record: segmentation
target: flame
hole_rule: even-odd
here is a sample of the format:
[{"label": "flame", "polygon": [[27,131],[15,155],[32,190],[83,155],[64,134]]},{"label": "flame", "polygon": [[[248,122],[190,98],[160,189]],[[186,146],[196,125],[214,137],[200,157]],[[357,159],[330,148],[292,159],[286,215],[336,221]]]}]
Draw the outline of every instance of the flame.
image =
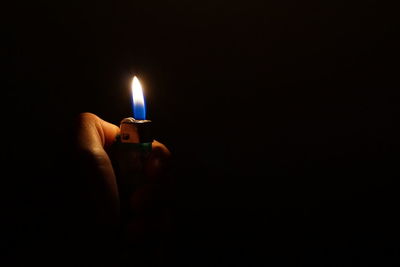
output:
[{"label": "flame", "polygon": [[133,107],[133,111],[135,119],[145,120],[145,104],[142,87],[138,79],[135,75],[132,81],[132,91]]}]

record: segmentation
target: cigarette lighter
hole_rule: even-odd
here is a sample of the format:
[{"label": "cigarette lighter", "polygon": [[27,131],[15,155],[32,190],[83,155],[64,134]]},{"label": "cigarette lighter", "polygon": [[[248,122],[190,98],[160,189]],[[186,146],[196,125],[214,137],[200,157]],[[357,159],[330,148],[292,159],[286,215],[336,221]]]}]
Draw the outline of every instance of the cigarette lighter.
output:
[{"label": "cigarette lighter", "polygon": [[151,129],[151,120],[136,120],[131,117],[122,119],[120,126],[120,133],[117,137],[112,147],[112,160],[113,166],[116,176],[120,200],[121,218],[122,221],[129,220],[134,214],[129,213],[129,203],[131,196],[138,187],[146,183],[144,169],[146,161],[152,149],[153,135]]},{"label": "cigarette lighter", "polygon": [[122,120],[120,124],[120,133],[116,138],[111,151],[111,155],[113,166],[116,176],[119,194],[121,223],[135,215],[130,213],[129,204],[132,195],[139,186],[146,184],[144,170],[146,161],[152,149],[153,136],[151,126],[152,124],[150,120],[146,120],[146,113],[145,104],[142,87],[136,76],[132,79],[132,97],[133,111],[135,118],[129,117]]}]

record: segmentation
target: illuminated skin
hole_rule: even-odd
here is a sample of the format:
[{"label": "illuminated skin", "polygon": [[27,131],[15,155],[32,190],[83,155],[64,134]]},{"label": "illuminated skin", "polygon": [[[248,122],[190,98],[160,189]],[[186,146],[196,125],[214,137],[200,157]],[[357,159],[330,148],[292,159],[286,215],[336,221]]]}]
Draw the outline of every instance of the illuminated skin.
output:
[{"label": "illuminated skin", "polygon": [[[93,185],[95,197],[97,204],[98,212],[97,223],[111,225],[118,223],[119,205],[119,200],[115,174],[112,165],[110,158],[107,152],[114,141],[116,136],[119,132],[119,127],[103,120],[91,113],[83,113],[79,115],[76,131],[77,144],[78,152],[86,163],[85,167],[91,169],[91,173],[95,174],[91,181]],[[145,173],[149,183],[137,190],[133,195],[131,201],[131,208],[137,214],[148,214],[148,211],[159,210],[154,206],[157,206],[157,201],[162,201],[160,198],[159,186],[154,185],[163,183],[160,179],[160,175],[163,171],[166,162],[170,155],[169,150],[161,143],[154,141],[152,151],[145,165]],[[136,239],[145,238],[147,232],[154,231],[154,216],[143,215],[138,217],[128,225],[126,233],[128,238]],[[162,223],[162,219],[157,223]]]}]

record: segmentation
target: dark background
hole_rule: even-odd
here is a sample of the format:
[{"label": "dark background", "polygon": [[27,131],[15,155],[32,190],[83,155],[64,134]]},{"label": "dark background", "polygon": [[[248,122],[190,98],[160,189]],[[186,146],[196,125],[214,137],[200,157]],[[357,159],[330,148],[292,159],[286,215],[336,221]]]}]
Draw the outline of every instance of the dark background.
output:
[{"label": "dark background", "polygon": [[67,225],[54,215],[68,205],[68,197],[74,194],[65,182],[70,176],[68,150],[71,124],[77,113],[89,111],[115,124],[131,114],[129,85],[133,75],[138,75],[145,90],[149,119],[153,119],[159,140],[169,147],[174,156],[174,174],[176,178],[176,230],[173,241],[175,254],[170,260],[176,264],[223,265],[308,264],[329,265],[399,264],[398,200],[399,120],[398,44],[396,40],[396,8],[377,1],[204,1],[158,1],[92,2],[79,3],[52,1],[18,2],[3,9],[5,70],[2,94],[3,140],[3,195],[4,250],[13,261],[25,254],[42,261],[42,253],[36,253],[35,247],[45,248],[49,246],[46,236],[55,235]]}]

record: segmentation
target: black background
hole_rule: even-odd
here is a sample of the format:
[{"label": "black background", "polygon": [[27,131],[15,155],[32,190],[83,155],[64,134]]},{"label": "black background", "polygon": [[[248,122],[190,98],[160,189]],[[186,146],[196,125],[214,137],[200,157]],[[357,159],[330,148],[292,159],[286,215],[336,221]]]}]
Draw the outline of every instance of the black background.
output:
[{"label": "black background", "polygon": [[[65,224],[56,220],[52,214],[68,201],[65,197],[74,194],[63,186],[70,175],[67,155],[71,123],[77,113],[89,111],[115,124],[131,114],[129,85],[133,75],[139,75],[145,91],[149,118],[154,121],[158,139],[169,147],[174,156],[174,173],[177,179],[176,224],[173,263],[209,265],[320,264],[383,264],[399,263],[398,202],[399,131],[398,122],[398,64],[395,7],[376,1],[192,1],[58,2],[19,2],[4,8],[5,79],[2,99],[4,172],[3,179],[4,251],[14,260]],[[42,254],[32,253],[40,260]]]}]

